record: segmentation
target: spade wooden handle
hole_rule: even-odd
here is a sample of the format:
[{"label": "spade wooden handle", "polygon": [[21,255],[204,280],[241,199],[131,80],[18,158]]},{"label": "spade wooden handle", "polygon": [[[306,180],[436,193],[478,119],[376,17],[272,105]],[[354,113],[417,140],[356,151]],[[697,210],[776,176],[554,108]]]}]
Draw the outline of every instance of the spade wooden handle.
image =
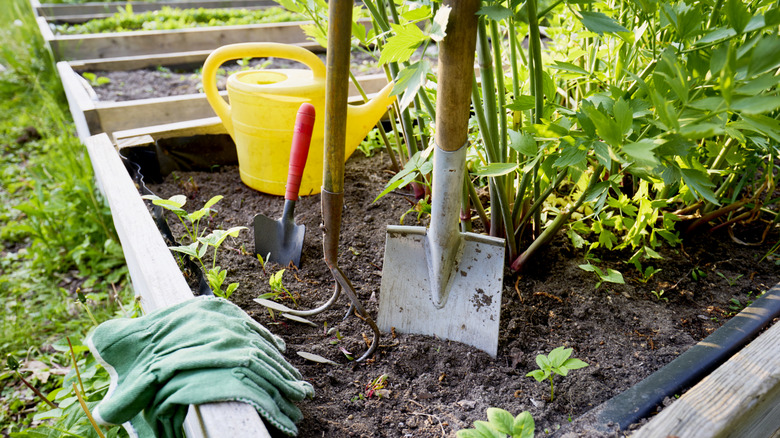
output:
[{"label": "spade wooden handle", "polygon": [[480,0],[445,0],[444,4],[452,8],[446,30],[446,35],[440,44],[438,68],[438,93],[436,109],[436,130],[435,139],[438,146],[444,151],[454,151],[463,146],[467,140],[470,111],[471,93],[476,43],[478,18],[476,14],[480,6]]}]

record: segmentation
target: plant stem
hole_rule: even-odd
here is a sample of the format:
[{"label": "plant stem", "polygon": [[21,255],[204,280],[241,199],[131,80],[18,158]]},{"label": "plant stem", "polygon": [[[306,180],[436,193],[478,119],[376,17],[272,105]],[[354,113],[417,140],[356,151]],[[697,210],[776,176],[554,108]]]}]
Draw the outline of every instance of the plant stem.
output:
[{"label": "plant stem", "polygon": [[552,402],[554,399],[554,392],[553,379],[553,375],[551,374],[549,378],[550,382],[551,390],[551,397],[550,401]]},{"label": "plant stem", "polygon": [[100,438],[105,438],[105,436],[100,429],[94,419],[87,406],[85,401],[82,396],[82,395],[78,390],[75,383],[73,383],[73,390],[76,394],[79,402],[81,406],[92,426]]},{"label": "plant stem", "polygon": [[69,338],[70,337],[66,337],[67,342],[68,342],[70,354],[73,362],[74,369],[76,373],[77,379],[82,392],[85,392],[82,379],[80,373],[75,355],[72,344]]},{"label": "plant stem", "polygon": [[30,389],[42,400],[49,405],[52,409],[56,409],[58,405],[56,405],[45,396],[36,388],[31,384],[20,374],[18,370],[14,370],[15,373],[20,380]]}]

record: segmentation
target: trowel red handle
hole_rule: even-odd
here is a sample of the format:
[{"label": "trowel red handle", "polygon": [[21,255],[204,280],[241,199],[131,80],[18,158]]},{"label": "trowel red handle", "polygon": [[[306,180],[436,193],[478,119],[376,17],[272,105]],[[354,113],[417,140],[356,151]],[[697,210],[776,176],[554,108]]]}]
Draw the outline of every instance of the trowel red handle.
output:
[{"label": "trowel red handle", "polygon": [[309,150],[315,119],[315,109],[313,105],[308,103],[303,103],[297,112],[291,148],[287,182],[286,187],[285,199],[295,201],[298,197],[302,176],[305,166]]}]

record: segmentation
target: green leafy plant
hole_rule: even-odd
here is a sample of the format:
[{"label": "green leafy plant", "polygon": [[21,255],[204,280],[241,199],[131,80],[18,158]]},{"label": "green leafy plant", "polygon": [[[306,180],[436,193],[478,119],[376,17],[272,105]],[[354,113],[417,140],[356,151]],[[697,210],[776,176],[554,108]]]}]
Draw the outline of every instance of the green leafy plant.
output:
[{"label": "green leafy plant", "polygon": [[247,25],[248,24],[298,21],[302,19],[301,15],[288,12],[278,7],[272,7],[252,10],[242,9],[208,9],[204,8],[190,9],[173,8],[165,5],[159,10],[135,13],[129,4],[110,17],[99,19],[94,19],[81,24],[63,24],[55,25],[55,32],[64,35],[86,34],[110,32],[123,32],[145,30],[169,30],[210,26]]},{"label": "green leafy plant", "polygon": [[297,302],[294,295],[283,285],[283,276],[286,269],[281,269],[269,277],[268,283],[272,291],[267,293],[259,295],[258,299],[270,299],[274,300],[283,299],[289,299],[293,301],[293,304],[297,306]]},{"label": "green leafy plant", "polygon": [[111,82],[110,78],[102,76],[98,76],[94,73],[90,72],[85,72],[81,75],[88,81],[91,86],[96,87],[101,86],[107,84]]},{"label": "green leafy plant", "polygon": [[507,411],[499,408],[492,407],[487,409],[487,421],[478,420],[474,422],[474,429],[463,429],[456,432],[456,438],[499,438],[508,436],[511,438],[533,438],[535,434],[535,424],[533,418],[529,412],[523,411],[515,417]]},{"label": "green leafy plant", "polygon": [[[643,261],[655,257],[659,245],[676,245],[685,237],[706,228],[725,227],[758,217],[777,221],[775,190],[780,126],[776,119],[780,98],[776,71],[780,64],[780,40],[775,32],[780,19],[771,2],[729,2],[731,14],[721,14],[724,2],[619,2],[550,3],[533,1],[481,4],[477,43],[479,74],[472,86],[473,114],[469,139],[469,175],[461,204],[466,230],[474,215],[488,234],[505,238],[510,267],[519,271],[563,228],[577,247],[632,249],[631,261],[645,283],[657,272]],[[400,97],[391,120],[400,170],[379,196],[410,185],[418,200],[428,196],[429,146],[435,119],[436,76],[423,54],[441,38],[449,18],[447,6],[369,0],[362,3],[375,24],[371,30],[355,22],[352,41],[377,49],[372,53],[396,85],[393,93]],[[327,29],[325,1],[295,2],[284,0],[280,4],[315,21],[306,31],[319,42]],[[542,23],[550,40],[542,47]],[[618,278],[602,271],[600,278]],[[527,50],[518,42],[528,40]]]},{"label": "green leafy plant", "polygon": [[[169,247],[171,250],[187,255],[196,260],[204,271],[210,287],[215,295],[228,299],[240,284],[235,282],[222,289],[228,272],[217,265],[217,258],[218,250],[228,237],[237,237],[239,232],[248,228],[240,226],[224,230],[217,229],[206,235],[206,230],[201,228],[201,220],[211,214],[213,206],[223,198],[220,194],[213,197],[205,203],[203,207],[190,213],[186,212],[182,207],[186,204],[186,197],[182,195],[175,195],[166,200],[154,195],[144,195],[142,198],[152,201],[152,203],[172,212],[177,216],[182,224],[191,243],[185,245]],[[208,267],[204,259],[210,247],[214,249],[211,255],[211,265]]]},{"label": "green leafy plant", "polygon": [[546,379],[550,381],[551,396],[550,400],[554,401],[554,389],[553,378],[555,374],[566,377],[570,370],[580,369],[589,366],[584,361],[570,357],[573,349],[561,346],[552,350],[548,355],[540,354],[536,356],[536,362],[540,369],[529,372],[526,376],[535,378],[539,383]]}]

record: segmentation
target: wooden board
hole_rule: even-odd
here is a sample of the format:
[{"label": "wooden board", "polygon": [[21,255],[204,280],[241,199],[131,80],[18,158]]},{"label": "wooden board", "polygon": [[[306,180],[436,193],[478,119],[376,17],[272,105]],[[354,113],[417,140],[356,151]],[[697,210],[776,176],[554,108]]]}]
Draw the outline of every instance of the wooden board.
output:
[{"label": "wooden board", "polygon": [[165,7],[170,7],[183,9],[196,8],[239,8],[254,9],[279,5],[274,0],[200,0],[178,1],[132,2],[95,2],[79,4],[68,4],[60,3],[42,4],[37,0],[30,0],[37,15],[44,17],[51,22],[63,22],[78,23],[97,18],[103,18],[117,12],[119,8],[125,8],[129,5],[135,13],[159,10]]},{"label": "wooden board", "polygon": [[780,324],[776,323],[769,329],[664,410],[638,431],[631,438],[676,437],[774,437],[780,430]]},{"label": "wooden board", "polygon": [[[88,138],[85,142],[95,173],[98,186],[110,207],[115,227],[122,246],[135,293],[141,297],[141,305],[146,312],[166,307],[192,298],[192,293],[170,251],[166,246],[153,220],[107,135],[101,134]],[[185,430],[189,438],[224,437],[271,437],[255,408],[243,403],[231,402],[207,404],[191,408],[185,422]]]},{"label": "wooden board", "polygon": [[224,45],[235,43],[257,41],[271,41],[279,43],[294,44],[307,42],[307,38],[300,26],[309,22],[272,23],[232,26],[225,26],[156,31],[121,32],[80,35],[54,35],[44,17],[38,17],[39,27],[56,60],[74,60],[145,55],[205,50],[213,50]]},{"label": "wooden board", "polygon": [[[93,89],[89,85],[71,66],[69,62],[59,61],[57,66],[79,137],[83,140],[93,135],[103,132],[110,134],[117,132],[206,119],[214,117],[215,113],[202,93],[118,102],[103,102],[98,100]],[[371,96],[387,84],[384,74],[375,74],[357,78],[366,93]],[[363,101],[356,88],[350,83],[350,103]],[[164,126],[156,131],[169,131],[179,127],[171,126]],[[221,95],[227,99],[227,92],[222,90]]]},{"label": "wooden board", "polygon": [[[79,71],[122,71],[161,66],[169,67],[173,66],[202,65],[205,60],[213,50],[196,50],[194,51],[179,52],[156,54],[149,54],[108,58],[89,59],[69,61],[69,63],[74,70]],[[313,52],[321,52],[325,50],[317,43],[313,42],[305,42],[301,43],[289,44],[304,48]]]}]

